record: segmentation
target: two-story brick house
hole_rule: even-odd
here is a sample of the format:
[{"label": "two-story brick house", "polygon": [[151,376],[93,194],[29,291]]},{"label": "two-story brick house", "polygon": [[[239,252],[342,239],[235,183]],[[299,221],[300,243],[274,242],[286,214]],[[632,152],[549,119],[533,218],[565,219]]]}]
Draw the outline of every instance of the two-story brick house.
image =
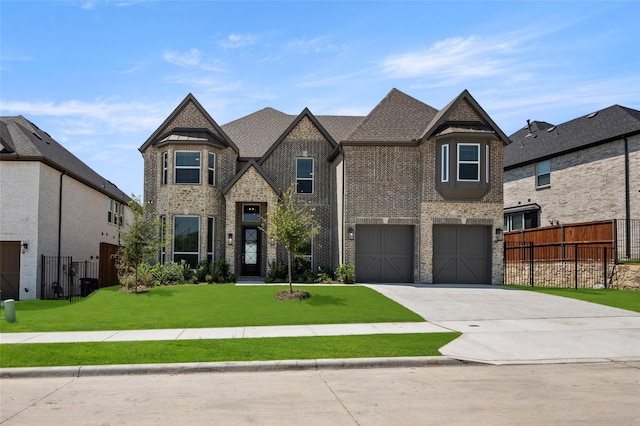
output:
[{"label": "two-story brick house", "polygon": [[512,142],[505,151],[504,192],[505,208],[504,229],[508,231],[558,224],[614,219],[640,219],[640,111],[617,105],[609,107],[557,125],[534,120],[510,136]]},{"label": "two-story brick house", "polygon": [[192,265],[199,260],[225,258],[240,276],[264,276],[272,259],[286,261],[282,251],[259,230],[260,218],[274,205],[280,192],[295,184],[298,199],[314,208],[320,230],[310,243],[307,256],[313,267],[335,267],[342,262],[355,264],[357,281],[363,282],[413,282],[502,283],[502,245],[496,235],[502,228],[502,175],[503,149],[509,140],[466,90],[440,111],[394,89],[366,116],[316,116],[306,108],[297,117],[266,108],[220,127],[190,93],[140,148],[145,161],[145,201],[153,205],[166,224],[173,241],[160,260],[171,261],[186,260]]}]

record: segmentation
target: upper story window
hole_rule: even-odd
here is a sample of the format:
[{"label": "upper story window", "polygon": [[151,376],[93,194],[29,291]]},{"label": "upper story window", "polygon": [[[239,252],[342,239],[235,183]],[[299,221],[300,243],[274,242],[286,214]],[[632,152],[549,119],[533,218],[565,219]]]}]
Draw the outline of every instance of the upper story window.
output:
[{"label": "upper story window", "polygon": [[459,143],[458,146],[458,181],[471,181],[476,182],[480,181],[480,144]]},{"label": "upper story window", "polygon": [[550,187],[550,160],[546,160],[536,164],[536,188]]},{"label": "upper story window", "polygon": [[162,153],[162,164],[161,181],[161,185],[166,185],[168,182],[168,161],[169,163],[168,156],[168,151],[167,153],[166,151]]},{"label": "upper story window", "polygon": [[460,138],[456,136],[443,137],[438,140],[436,152],[438,156],[435,162],[436,170],[436,189],[445,199],[481,199],[490,189],[490,160],[491,150],[489,141],[481,140],[477,142],[471,142],[466,138]]},{"label": "upper story window", "polygon": [[215,162],[216,158],[214,153],[209,153],[208,156],[208,184],[213,186],[214,184],[215,186],[215,166],[216,166]]},{"label": "upper story window", "polygon": [[177,151],[175,154],[175,165],[174,178],[176,184],[200,184],[200,175],[201,153],[197,151]]},{"label": "upper story window", "polygon": [[107,216],[108,222],[117,225],[123,225],[123,206],[119,203],[113,199],[109,199],[107,209]]},{"label": "upper story window", "polygon": [[311,158],[296,158],[296,192],[299,194],[309,194],[313,193],[314,179],[313,180],[314,164],[314,160]]}]

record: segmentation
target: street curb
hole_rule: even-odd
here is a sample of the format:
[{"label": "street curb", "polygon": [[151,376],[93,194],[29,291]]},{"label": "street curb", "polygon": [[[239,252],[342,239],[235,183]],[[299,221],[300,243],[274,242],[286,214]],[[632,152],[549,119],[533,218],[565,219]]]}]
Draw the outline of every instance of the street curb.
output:
[{"label": "street curb", "polygon": [[369,358],[339,359],[296,360],[233,362],[216,362],[165,364],[142,364],[120,365],[41,367],[15,368],[0,368],[0,378],[43,378],[66,377],[85,377],[104,376],[178,374],[241,372],[266,372],[316,370],[361,369],[372,368],[387,368],[478,365],[483,364],[440,356],[430,357]]}]

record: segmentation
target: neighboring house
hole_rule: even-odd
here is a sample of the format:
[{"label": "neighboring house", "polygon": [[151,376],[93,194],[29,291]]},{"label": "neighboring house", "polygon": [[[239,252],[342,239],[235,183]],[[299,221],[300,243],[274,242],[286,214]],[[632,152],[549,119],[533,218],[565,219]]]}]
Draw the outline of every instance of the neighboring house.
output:
[{"label": "neighboring house", "polygon": [[283,251],[260,231],[260,218],[274,206],[279,194],[294,183],[299,200],[314,208],[320,229],[303,254],[315,271],[318,267],[336,268],[340,263],[354,263],[358,282],[471,283],[502,283],[503,270],[501,241],[503,200],[502,190],[503,150],[509,140],[466,90],[440,111],[394,89],[366,116],[316,116],[305,108],[297,117],[267,108],[220,127],[190,93],[140,148],[144,159],[145,201],[153,206],[166,224],[172,242],[160,255],[160,261],[186,261],[193,266],[201,259],[226,259],[239,276],[265,276],[272,260],[287,261]]},{"label": "neighboring house", "polygon": [[504,176],[504,231],[510,231],[543,226],[611,219],[640,219],[640,111],[615,105],[558,125],[535,121],[510,136],[512,143],[505,149]]},{"label": "neighboring house", "polygon": [[[52,277],[43,276],[43,256],[60,258],[70,256],[74,262],[100,262],[100,286],[117,284],[113,277],[113,260],[110,255],[118,248],[121,228],[131,218],[126,204],[130,199],[112,183],[100,176],[43,131],[22,116],[0,117],[0,265],[2,300],[41,298],[50,293],[53,282],[60,282],[62,295],[66,297],[69,289],[64,287],[64,279],[75,273],[73,265],[62,264],[62,270]],[[56,270],[60,262],[54,262]]]}]

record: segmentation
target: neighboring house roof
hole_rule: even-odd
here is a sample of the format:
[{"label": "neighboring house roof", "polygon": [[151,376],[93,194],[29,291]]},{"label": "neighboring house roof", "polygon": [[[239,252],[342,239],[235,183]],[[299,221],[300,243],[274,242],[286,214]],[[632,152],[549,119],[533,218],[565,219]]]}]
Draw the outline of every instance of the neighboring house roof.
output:
[{"label": "neighboring house roof", "polygon": [[618,105],[609,107],[555,126],[549,123],[538,121],[534,121],[511,135],[512,144],[505,150],[504,167],[507,169],[534,162],[544,160],[559,155],[640,133],[640,111]]},{"label": "neighboring house roof", "polygon": [[374,143],[379,142],[407,142],[416,141],[424,131],[429,123],[437,113],[436,109],[394,88],[385,97],[343,141],[348,142]]},{"label": "neighboring house roof", "polygon": [[0,117],[0,144],[2,148],[0,152],[0,160],[7,161],[40,161],[62,172],[104,194],[127,203],[131,198],[125,194],[115,185],[97,173],[34,124],[22,116],[13,116],[11,117]]}]

